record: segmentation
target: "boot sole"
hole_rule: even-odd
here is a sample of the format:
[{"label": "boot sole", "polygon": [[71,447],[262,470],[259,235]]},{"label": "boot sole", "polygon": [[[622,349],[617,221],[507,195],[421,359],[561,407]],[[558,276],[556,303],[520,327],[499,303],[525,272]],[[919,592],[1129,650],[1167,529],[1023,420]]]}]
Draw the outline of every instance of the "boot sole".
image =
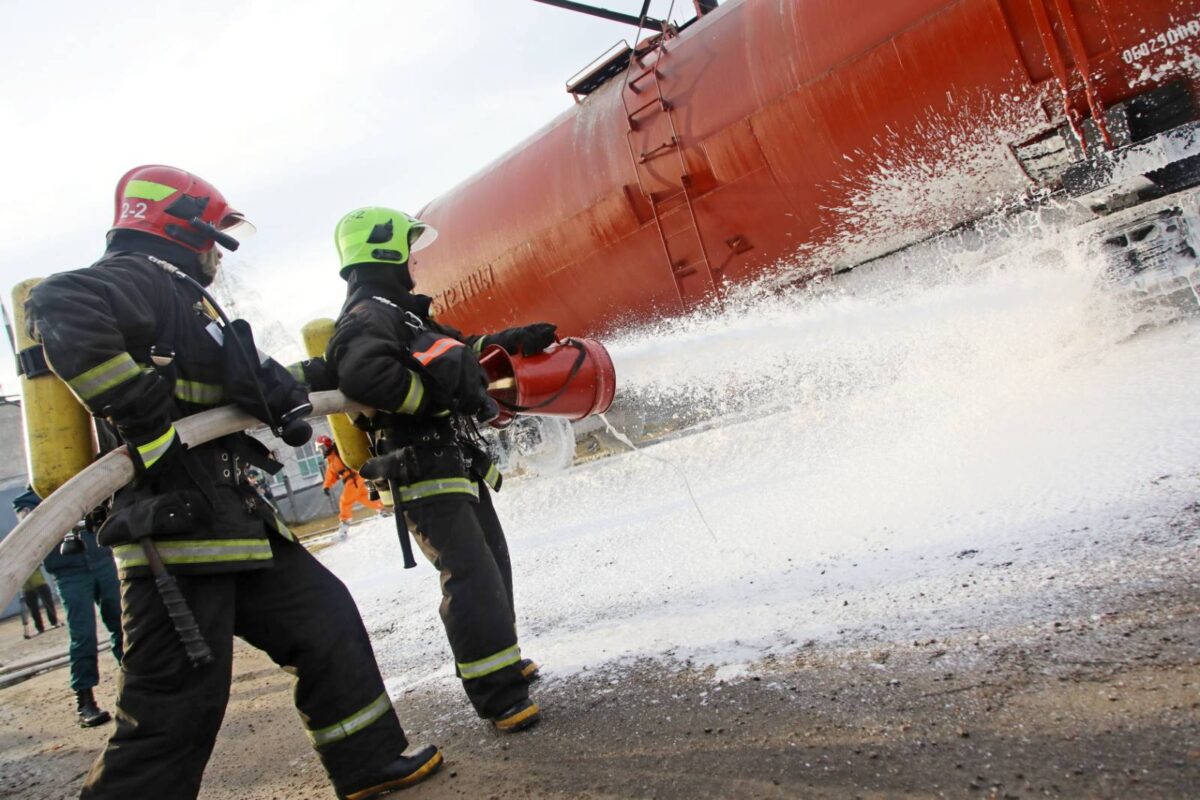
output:
[{"label": "boot sole", "polygon": [[504,733],[518,732],[535,724],[540,720],[540,710],[536,703],[532,705],[518,713],[502,720],[494,720],[493,725],[497,731]]},{"label": "boot sole", "polygon": [[440,751],[407,777],[384,783],[346,795],[346,800],[366,800],[383,793],[407,788],[422,781],[443,765],[443,757]]}]

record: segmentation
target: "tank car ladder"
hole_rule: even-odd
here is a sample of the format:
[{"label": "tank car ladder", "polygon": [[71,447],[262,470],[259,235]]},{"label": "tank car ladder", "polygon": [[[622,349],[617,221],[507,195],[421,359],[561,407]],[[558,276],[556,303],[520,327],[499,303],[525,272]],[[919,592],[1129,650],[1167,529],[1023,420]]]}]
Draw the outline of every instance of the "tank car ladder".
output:
[{"label": "tank car ladder", "polygon": [[[700,270],[706,278],[711,295],[719,300],[721,295],[699,227],[691,192],[692,184],[671,105],[663,94],[660,67],[668,51],[665,46],[667,36],[665,31],[642,52],[637,51],[640,43],[636,39],[630,62],[629,73],[621,94],[628,125],[627,142],[641,192],[649,202],[665,256],[670,267],[681,306],[686,306],[682,280]],[[679,188],[662,196],[648,190],[643,175],[643,168],[648,161],[669,151],[674,150],[680,166]],[[664,113],[668,124],[670,138],[661,145],[638,153],[633,138],[641,123],[639,116]],[[674,208],[664,212],[662,207],[680,199],[686,207],[688,225],[669,234],[664,230],[663,217]],[[672,241],[689,236],[694,237],[700,257],[689,262],[675,254],[681,247],[672,248]],[[628,95],[640,96],[646,90],[638,88],[638,84],[651,76],[654,80],[653,97],[631,109]],[[655,62],[649,67],[645,67],[645,60],[653,54]]]}]

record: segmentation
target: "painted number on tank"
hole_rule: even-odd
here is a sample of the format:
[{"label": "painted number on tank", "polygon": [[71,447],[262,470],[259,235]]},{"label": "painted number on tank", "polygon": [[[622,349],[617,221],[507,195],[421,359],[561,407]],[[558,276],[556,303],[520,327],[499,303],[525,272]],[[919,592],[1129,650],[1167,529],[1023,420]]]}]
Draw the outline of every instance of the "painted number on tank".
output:
[{"label": "painted number on tank", "polygon": [[1141,59],[1192,38],[1200,35],[1200,17],[1186,23],[1175,26],[1139,44],[1124,50],[1121,57],[1126,63],[1131,64]]},{"label": "painted number on tank", "polygon": [[132,204],[128,202],[122,202],[120,219],[132,218],[145,219],[145,213],[148,208],[147,202],[139,202]]}]

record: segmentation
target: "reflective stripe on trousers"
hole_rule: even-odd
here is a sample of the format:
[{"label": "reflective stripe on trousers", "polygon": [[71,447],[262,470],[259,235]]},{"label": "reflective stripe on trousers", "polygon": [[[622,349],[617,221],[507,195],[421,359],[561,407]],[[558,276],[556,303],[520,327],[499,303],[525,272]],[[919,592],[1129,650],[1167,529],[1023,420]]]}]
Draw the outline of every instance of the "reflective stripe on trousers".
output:
[{"label": "reflective stripe on trousers", "polygon": [[320,747],[346,738],[366,728],[381,718],[392,709],[390,698],[385,692],[365,707],[357,711],[346,718],[330,726],[307,732],[314,747]]},{"label": "reflective stripe on trousers", "polygon": [[514,645],[482,659],[471,662],[457,664],[461,678],[467,680],[482,677],[519,662],[521,658],[519,645]]}]

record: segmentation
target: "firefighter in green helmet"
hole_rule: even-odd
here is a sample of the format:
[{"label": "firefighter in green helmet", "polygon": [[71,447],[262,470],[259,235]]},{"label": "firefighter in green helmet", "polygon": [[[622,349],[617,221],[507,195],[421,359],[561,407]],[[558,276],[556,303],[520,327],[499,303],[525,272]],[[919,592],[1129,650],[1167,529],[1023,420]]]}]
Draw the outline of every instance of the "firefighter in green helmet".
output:
[{"label": "firefighter in green helmet", "polygon": [[[489,494],[500,489],[501,476],[487,455],[476,425],[495,417],[499,410],[489,394],[478,356],[486,344],[531,356],[555,341],[555,325],[538,323],[489,335],[467,336],[432,319],[430,297],[415,293],[409,254],[430,244],[437,233],[426,223],[394,209],[371,207],[349,212],[337,225],[335,237],[348,294],[326,354],[327,363],[336,373],[340,389],[349,397],[379,410],[371,422],[374,451],[396,487],[397,501],[422,551],[440,572],[443,595],[440,611],[464,689],[477,712],[503,733],[525,729],[539,720],[539,708],[529,697],[529,681],[537,676],[537,664],[521,656],[516,630],[511,566],[507,543]],[[371,473],[369,460],[362,474]]]}]

